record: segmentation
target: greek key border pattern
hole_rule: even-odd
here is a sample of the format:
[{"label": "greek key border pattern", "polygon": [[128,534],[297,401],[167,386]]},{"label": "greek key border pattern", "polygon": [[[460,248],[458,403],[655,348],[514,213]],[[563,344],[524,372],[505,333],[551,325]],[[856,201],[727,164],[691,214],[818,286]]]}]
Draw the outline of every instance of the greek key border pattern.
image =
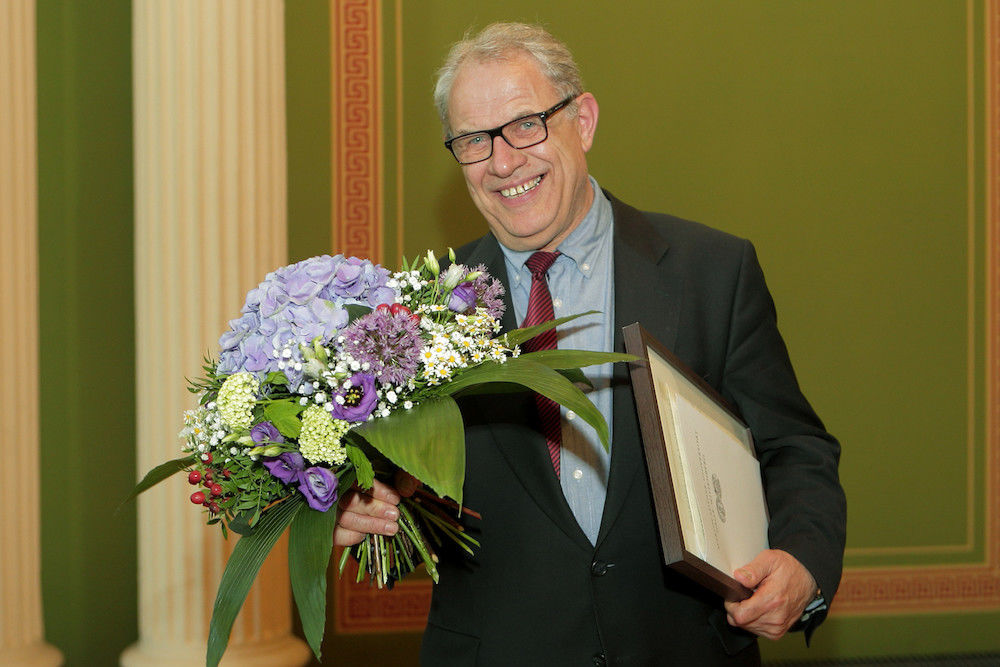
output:
[{"label": "greek key border pattern", "polygon": [[333,213],[333,245],[337,252],[381,261],[382,244],[381,93],[381,35],[380,4],[379,0],[331,0],[332,153],[333,159],[332,209]]},{"label": "greek key border pattern", "polygon": [[1000,0],[985,0],[985,35],[986,164],[985,204],[986,226],[985,240],[986,362],[986,453],[985,560],[982,564],[913,568],[851,569],[846,571],[832,611],[836,615],[935,612],[954,610],[1000,610],[1000,179],[1000,121],[996,118],[1000,109]]},{"label": "greek key border pattern", "polygon": [[[330,0],[331,34],[333,201],[333,244],[336,252],[381,261],[382,249],[382,116],[382,24],[379,0]],[[423,630],[430,605],[432,585],[429,580],[402,581],[389,591],[356,582],[351,568],[347,568],[342,578],[334,578],[334,631],[343,634],[402,632],[419,632]]]}]

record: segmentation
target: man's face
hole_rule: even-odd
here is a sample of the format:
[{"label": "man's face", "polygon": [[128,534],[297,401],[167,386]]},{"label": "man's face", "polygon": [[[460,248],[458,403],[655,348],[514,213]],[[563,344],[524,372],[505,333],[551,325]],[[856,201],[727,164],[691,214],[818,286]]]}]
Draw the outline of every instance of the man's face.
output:
[{"label": "man's face", "polygon": [[[597,105],[592,95],[586,93],[578,97],[579,111],[562,110],[547,121],[548,137],[544,142],[524,149],[514,149],[500,136],[493,139],[493,155],[487,160],[462,167],[470,194],[496,237],[504,245],[515,250],[552,250],[580,223],[594,199],[588,177],[586,154],[592,144],[597,118]],[[519,117],[546,110],[560,101],[560,96],[529,56],[518,56],[508,60],[481,63],[470,60],[458,68],[449,99],[449,119],[452,136],[497,127]]]}]

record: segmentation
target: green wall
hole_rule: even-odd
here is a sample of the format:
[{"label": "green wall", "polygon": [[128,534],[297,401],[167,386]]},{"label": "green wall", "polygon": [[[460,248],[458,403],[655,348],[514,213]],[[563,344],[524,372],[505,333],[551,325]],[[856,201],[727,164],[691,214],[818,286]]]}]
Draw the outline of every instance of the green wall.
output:
[{"label": "green wall", "polygon": [[132,142],[130,2],[63,2],[38,0],[37,9],[39,208],[42,578],[46,639],[63,652],[67,666],[114,665],[123,649],[137,637],[136,533],[134,504],[115,514],[115,509],[135,479]]},{"label": "green wall", "polygon": [[[459,172],[443,148],[429,96],[434,72],[449,45],[468,28],[499,19],[542,21],[574,49],[602,113],[590,167],[600,183],[636,206],[684,215],[750,238],[757,244],[803,386],[844,447],[842,473],[850,504],[848,567],[975,563],[983,554],[983,311],[982,0],[972,2],[973,43],[968,45],[967,4],[958,0],[772,0],[724,1],[636,0],[627,4],[511,1],[502,5],[424,0],[384,5],[387,259],[457,244],[481,234],[483,224],[469,202]],[[136,546],[134,505],[112,514],[135,474],[130,2],[38,2],[42,496],[42,570],[47,640],[63,651],[69,665],[112,664],[136,636]],[[287,0],[290,260],[330,250],[330,112],[329,3],[325,0]],[[831,618],[806,652],[799,637],[764,646],[768,658],[815,658],[1000,650],[1000,612]],[[329,662],[364,658],[412,665],[418,634],[328,638]],[[397,99],[395,30],[401,30],[403,74]],[[962,544],[971,533],[970,551],[942,554],[935,546]],[[402,182],[395,182],[396,146],[402,146]],[[404,221],[401,248],[395,242],[397,220]]]}]

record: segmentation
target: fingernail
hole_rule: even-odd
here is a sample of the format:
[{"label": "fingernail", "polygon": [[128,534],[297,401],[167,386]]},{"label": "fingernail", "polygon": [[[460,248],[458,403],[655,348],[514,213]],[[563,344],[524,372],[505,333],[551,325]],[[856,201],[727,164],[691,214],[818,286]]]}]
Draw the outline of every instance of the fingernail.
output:
[{"label": "fingernail", "polygon": [[384,514],[385,518],[395,521],[399,519],[399,513],[397,509],[393,508],[387,508]]},{"label": "fingernail", "polygon": [[398,531],[398,525],[394,522],[387,522],[385,525],[385,534],[390,535],[395,535]]}]

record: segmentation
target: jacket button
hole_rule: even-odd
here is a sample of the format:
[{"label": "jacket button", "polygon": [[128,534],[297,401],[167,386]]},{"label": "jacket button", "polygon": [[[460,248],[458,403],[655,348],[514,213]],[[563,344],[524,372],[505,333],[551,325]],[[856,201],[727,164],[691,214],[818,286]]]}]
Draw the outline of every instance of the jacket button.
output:
[{"label": "jacket button", "polygon": [[606,667],[607,663],[606,657],[604,653],[598,653],[593,656],[593,664],[596,667]]},{"label": "jacket button", "polygon": [[591,568],[591,572],[593,576],[598,577],[604,576],[613,565],[602,561],[593,561]]}]

